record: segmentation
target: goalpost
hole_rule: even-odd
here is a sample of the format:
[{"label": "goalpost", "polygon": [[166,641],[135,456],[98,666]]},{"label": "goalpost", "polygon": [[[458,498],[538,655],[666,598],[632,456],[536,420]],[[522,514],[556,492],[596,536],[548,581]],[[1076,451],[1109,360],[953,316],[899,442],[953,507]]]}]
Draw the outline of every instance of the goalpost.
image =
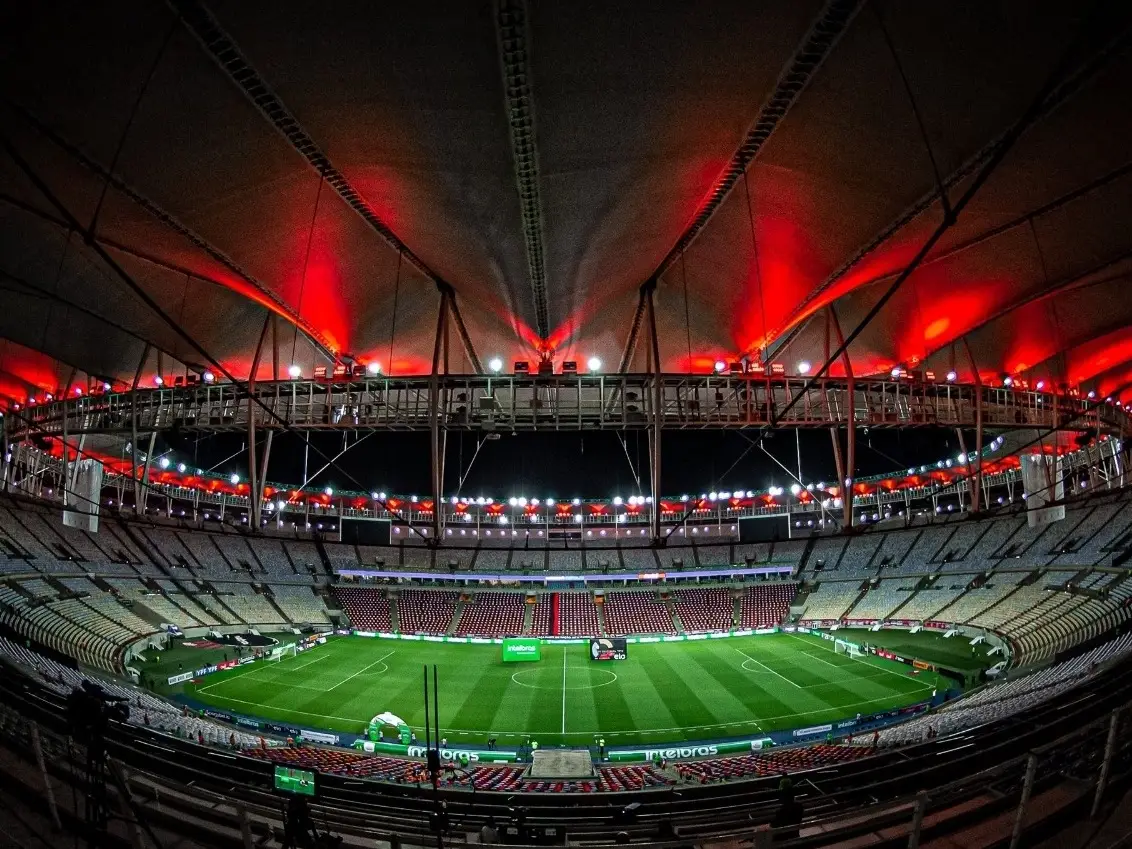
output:
[{"label": "goalpost", "polygon": [[284,646],[278,646],[272,649],[268,657],[269,661],[279,661],[287,657],[293,657],[297,655],[296,644],[289,644]]},{"label": "goalpost", "polygon": [[851,658],[863,658],[865,655],[856,644],[836,638],[834,648],[835,654],[844,654]]}]

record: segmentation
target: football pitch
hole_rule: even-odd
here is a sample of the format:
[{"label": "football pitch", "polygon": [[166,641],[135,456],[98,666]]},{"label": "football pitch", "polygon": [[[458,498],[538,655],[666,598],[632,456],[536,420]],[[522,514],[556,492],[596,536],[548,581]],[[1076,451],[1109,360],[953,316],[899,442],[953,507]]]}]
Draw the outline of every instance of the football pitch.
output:
[{"label": "football pitch", "polygon": [[631,644],[625,661],[595,662],[588,657],[588,645],[543,645],[541,661],[503,664],[500,645],[452,644],[333,636],[326,644],[293,657],[225,670],[185,686],[185,695],[209,706],[279,722],[361,735],[372,716],[387,710],[401,717],[423,738],[423,664],[438,665],[440,734],[454,743],[477,744],[496,736],[500,745],[515,745],[531,739],[542,745],[589,745],[600,735],[612,746],[760,735],[767,731],[809,726],[911,704],[930,698],[934,688],[952,685],[929,671],[913,675],[910,666],[873,657],[858,660],[834,652],[832,643],[815,636],[782,634],[684,642]]}]

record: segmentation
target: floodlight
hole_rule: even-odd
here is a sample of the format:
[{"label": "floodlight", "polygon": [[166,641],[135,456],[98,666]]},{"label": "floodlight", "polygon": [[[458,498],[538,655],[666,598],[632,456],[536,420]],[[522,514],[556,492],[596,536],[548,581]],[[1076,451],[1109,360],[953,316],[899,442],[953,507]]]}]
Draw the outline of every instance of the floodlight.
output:
[{"label": "floodlight", "polygon": [[504,364],[502,359],[498,357],[494,357],[488,361],[488,366],[489,370],[494,373],[498,373],[502,371]]},{"label": "floodlight", "polygon": [[329,497],[333,495],[333,490],[330,486],[326,486],[324,490],[324,494]]},{"label": "floodlight", "polygon": [[722,373],[726,370],[727,366],[725,362],[721,360],[717,360],[714,364],[714,369],[716,373]]},{"label": "floodlight", "polygon": [[810,362],[804,360],[799,362],[797,368],[798,374],[805,375],[809,373],[812,367]]},{"label": "floodlight", "polygon": [[297,379],[302,376],[302,371],[301,367],[297,364],[293,364],[289,366],[288,371],[289,376],[293,379]]},{"label": "floodlight", "polygon": [[622,505],[623,501],[622,497],[616,495],[613,499],[613,503],[616,507]]},{"label": "floodlight", "polygon": [[206,383],[213,383],[215,380],[215,374],[211,371],[205,371],[202,376],[203,381]]},{"label": "floodlight", "polygon": [[186,473],[187,468],[184,463],[177,464],[177,471],[182,474]]},{"label": "floodlight", "polygon": [[1014,381],[1013,376],[1007,375],[1003,377],[1002,382],[1004,386],[1009,387],[1013,386]]},{"label": "floodlight", "polygon": [[170,465],[170,460],[166,457],[161,457],[159,460],[159,466],[163,469],[168,469]]},{"label": "floodlight", "polygon": [[162,386],[164,383],[164,378],[159,374],[154,376],[154,384],[157,386]]},{"label": "floodlight", "polygon": [[596,372],[600,370],[602,366],[602,360],[596,356],[591,356],[586,363],[591,372]]},{"label": "floodlight", "polygon": [[799,483],[795,483],[791,485],[790,490],[792,494],[797,495],[799,494],[802,488]]},{"label": "floodlight", "polygon": [[240,479],[238,475],[233,473],[230,477],[230,483],[233,485],[237,485]]},{"label": "floodlight", "polygon": [[947,382],[955,382],[958,376],[956,370],[949,370],[946,375]]},{"label": "floodlight", "polygon": [[378,375],[382,372],[382,368],[379,362],[374,361],[367,364],[366,369],[367,373],[371,375]]},{"label": "floodlight", "polygon": [[75,387],[74,391],[76,395],[82,395],[83,391],[81,387]]}]

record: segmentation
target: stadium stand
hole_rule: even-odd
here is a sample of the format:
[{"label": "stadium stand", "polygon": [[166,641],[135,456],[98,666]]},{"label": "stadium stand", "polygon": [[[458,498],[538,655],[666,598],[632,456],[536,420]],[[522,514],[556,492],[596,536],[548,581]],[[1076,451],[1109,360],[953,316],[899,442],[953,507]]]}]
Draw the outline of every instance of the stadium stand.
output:
[{"label": "stadium stand", "polygon": [[309,586],[271,584],[269,588],[274,602],[285,615],[288,621],[297,624],[307,624],[318,625],[329,624],[330,620],[322,602]]},{"label": "stadium stand", "polygon": [[472,600],[465,602],[456,634],[461,635],[471,635],[492,637],[522,634],[525,609],[525,596],[521,593],[485,592],[477,592]]},{"label": "stadium stand", "polygon": [[922,741],[931,729],[938,735],[946,735],[1009,716],[1035,704],[1052,699],[1094,673],[1098,666],[1132,652],[1132,635],[1125,635],[1072,659],[1001,684],[992,684],[977,693],[952,703],[935,712],[879,732],[879,740],[884,745],[896,745]]},{"label": "stadium stand", "polygon": [[807,620],[836,620],[842,618],[860,593],[860,583],[856,581],[822,581],[816,590],[810,594],[806,601],[802,619]]},{"label": "stadium stand", "polygon": [[725,630],[733,626],[733,601],[731,591],[724,589],[682,589],[673,593],[672,598],[674,610],[679,618],[683,631],[688,633]]},{"label": "stadium stand", "polygon": [[740,624],[746,628],[766,628],[782,623],[788,615],[790,604],[796,594],[798,585],[794,583],[781,582],[754,585],[745,588],[741,599],[740,614]]},{"label": "stadium stand", "polygon": [[398,594],[397,605],[401,633],[447,634],[456,611],[456,604],[459,597],[457,593],[446,591],[426,591],[410,589],[401,589]]},{"label": "stadium stand", "polygon": [[596,605],[592,594],[587,592],[559,592],[561,621],[560,634],[564,636],[597,636],[601,633]]},{"label": "stadium stand", "polygon": [[885,619],[910,598],[915,590],[910,579],[891,578],[882,580],[874,587],[870,588],[858,602],[846,614],[847,618],[856,619]]},{"label": "stadium stand", "polygon": [[386,590],[346,586],[337,586],[334,590],[334,595],[343,611],[345,611],[354,627],[361,630],[388,633],[393,631],[390,604]]},{"label": "stadium stand", "polygon": [[619,635],[639,633],[675,633],[676,629],[671,615],[663,600],[656,597],[655,593],[624,591],[606,593],[604,599],[605,630],[608,634]]}]

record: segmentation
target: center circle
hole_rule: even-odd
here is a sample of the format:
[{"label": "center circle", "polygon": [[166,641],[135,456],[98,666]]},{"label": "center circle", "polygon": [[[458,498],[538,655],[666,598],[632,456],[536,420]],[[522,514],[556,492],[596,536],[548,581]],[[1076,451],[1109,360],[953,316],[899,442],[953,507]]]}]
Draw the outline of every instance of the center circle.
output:
[{"label": "center circle", "polygon": [[594,689],[611,684],[618,680],[616,673],[605,669],[592,670],[590,674],[594,672],[609,676],[608,680],[597,683],[589,683],[578,686],[563,686],[557,682],[553,684],[534,684],[523,681],[521,677],[541,673],[541,670],[529,669],[513,673],[511,677],[512,681],[518,685],[535,689],[541,689],[558,691],[565,690],[581,690]]}]

